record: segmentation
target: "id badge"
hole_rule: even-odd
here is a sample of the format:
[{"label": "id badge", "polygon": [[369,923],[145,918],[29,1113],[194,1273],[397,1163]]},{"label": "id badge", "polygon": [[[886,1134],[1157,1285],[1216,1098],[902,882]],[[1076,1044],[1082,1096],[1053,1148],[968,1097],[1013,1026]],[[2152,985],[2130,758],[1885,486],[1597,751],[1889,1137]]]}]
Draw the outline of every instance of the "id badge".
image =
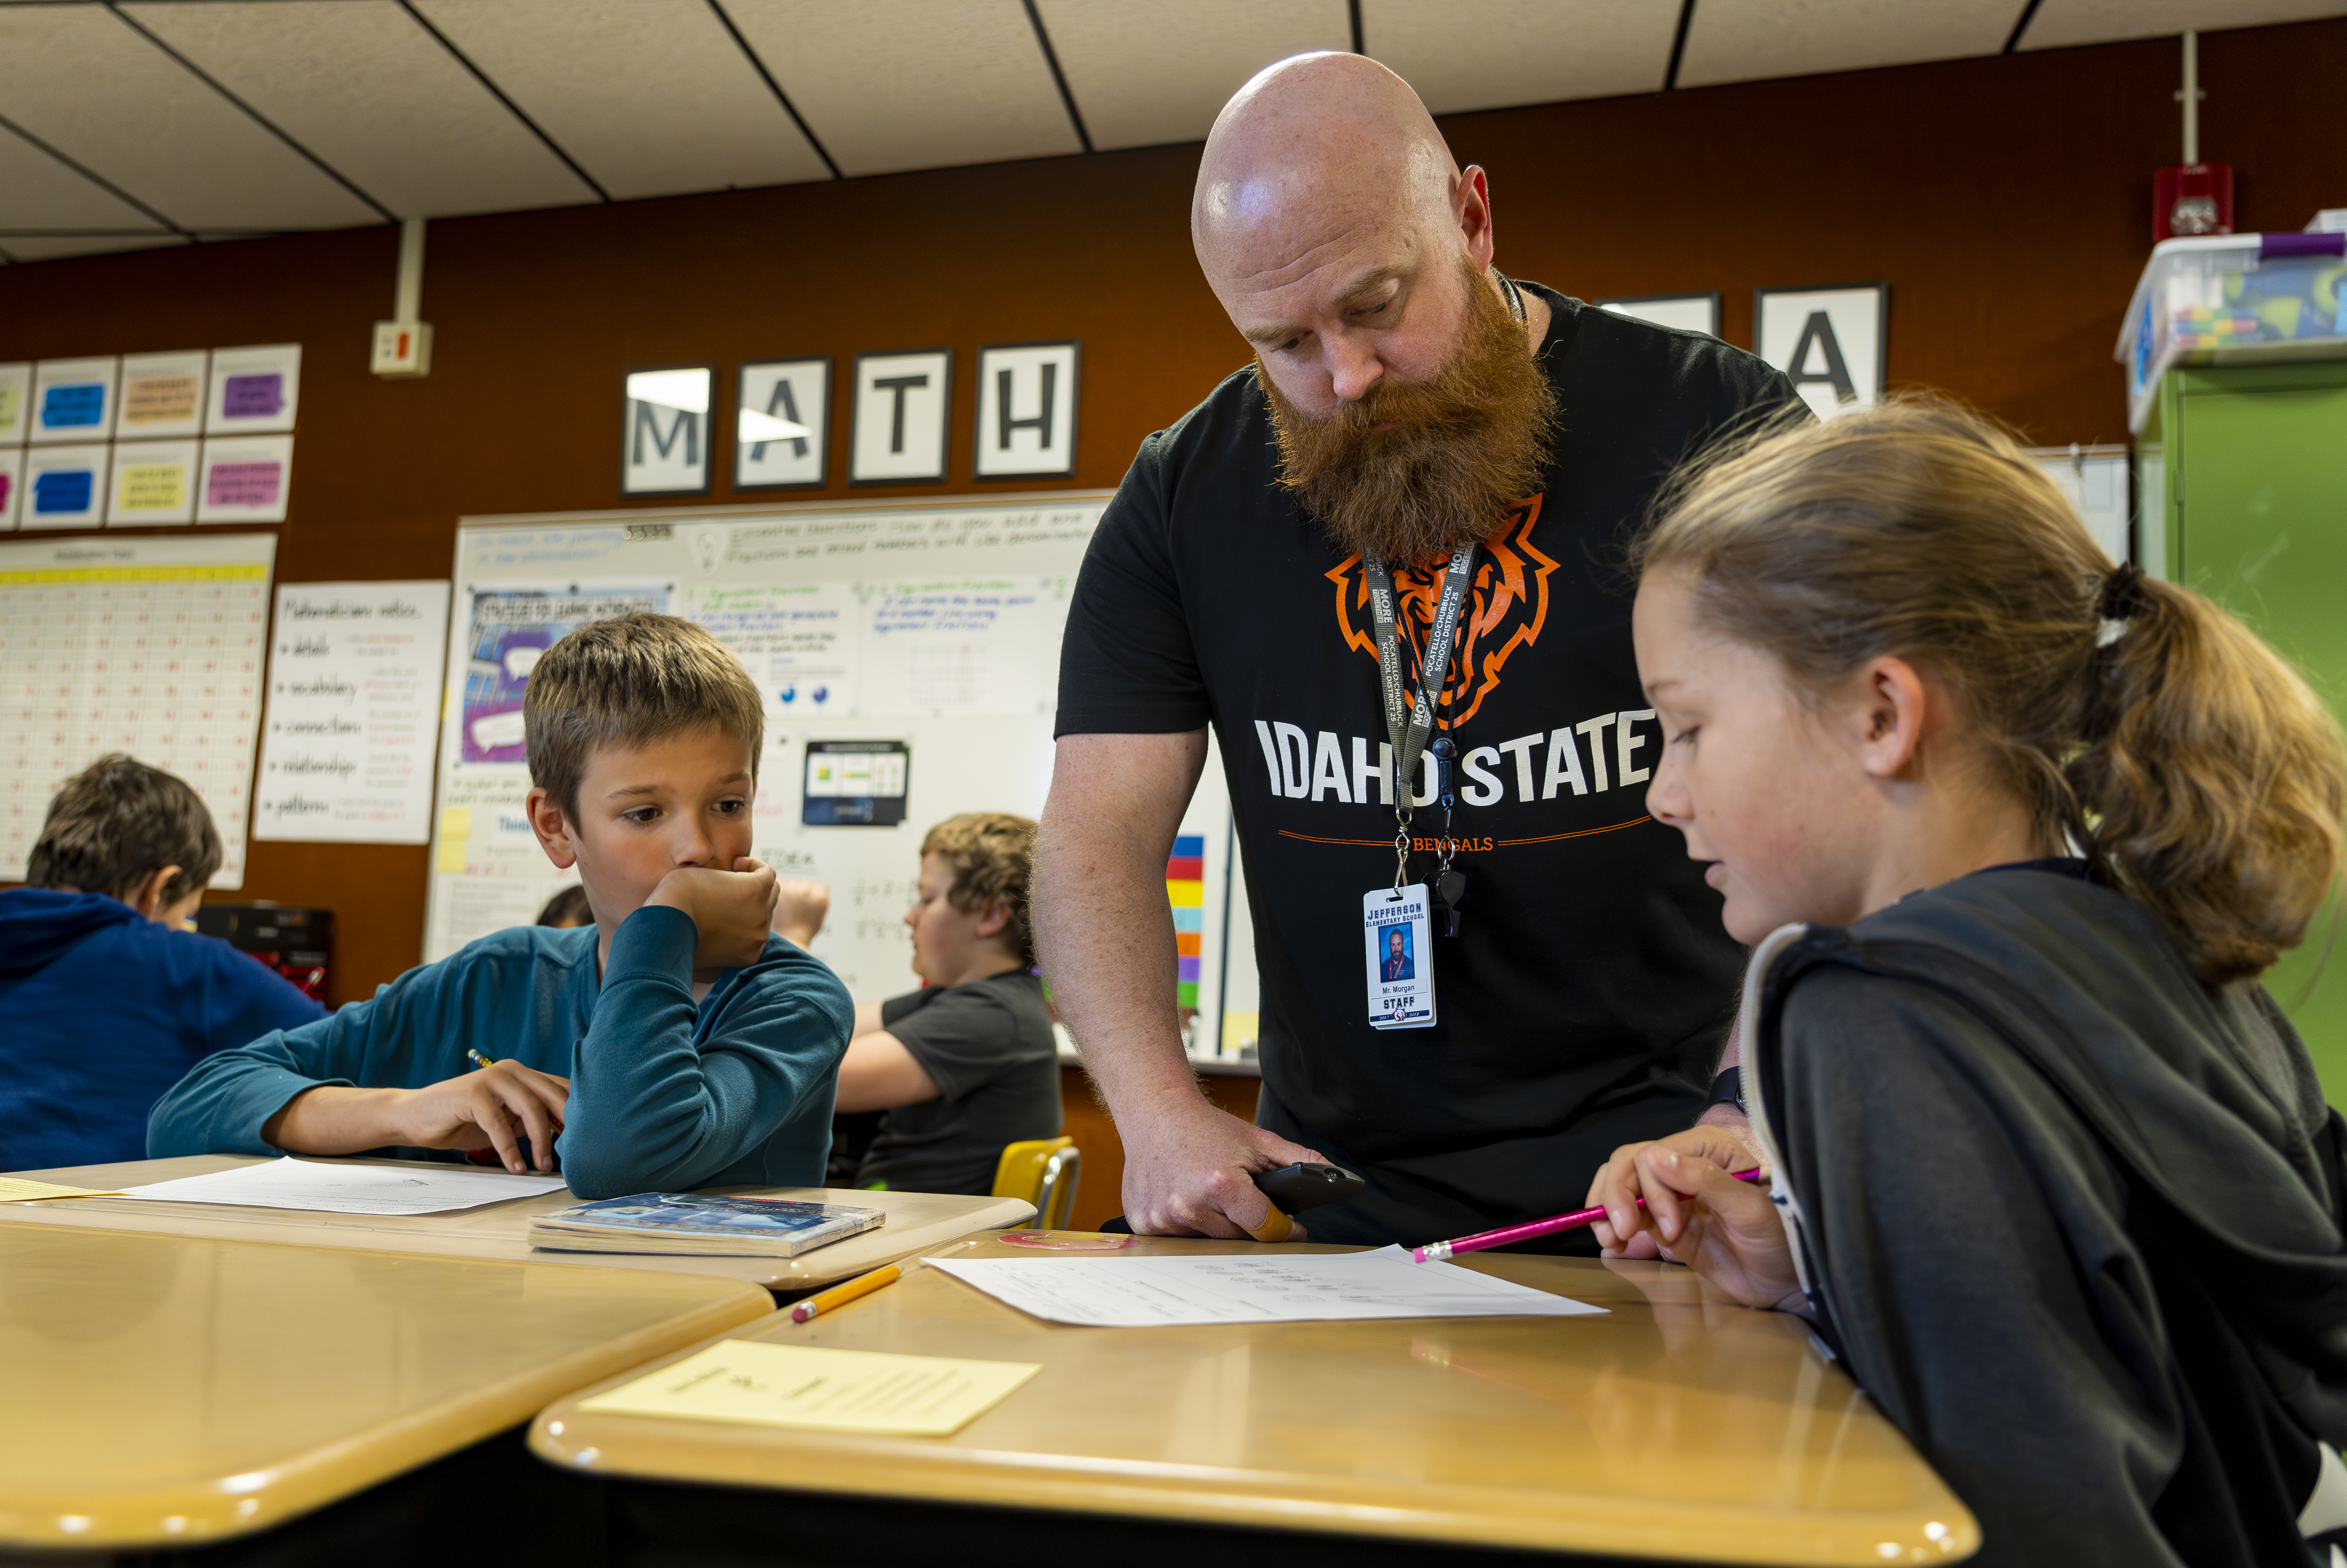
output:
[{"label": "id badge", "polygon": [[1430,1028],[1436,1022],[1428,890],[1424,885],[1413,883],[1399,888],[1381,887],[1363,896],[1364,936],[1368,985],[1368,1018],[1371,1027],[1380,1030]]}]

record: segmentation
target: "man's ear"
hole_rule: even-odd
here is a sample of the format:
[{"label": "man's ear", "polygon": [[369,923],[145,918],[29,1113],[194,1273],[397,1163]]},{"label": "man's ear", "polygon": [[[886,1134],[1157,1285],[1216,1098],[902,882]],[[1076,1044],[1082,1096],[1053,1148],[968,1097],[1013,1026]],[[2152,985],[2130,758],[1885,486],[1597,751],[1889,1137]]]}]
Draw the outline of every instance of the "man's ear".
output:
[{"label": "man's ear", "polygon": [[179,865],[169,865],[149,872],[121,900],[132,907],[142,919],[152,921],[163,905],[165,890],[182,870]]},{"label": "man's ear", "polygon": [[1452,200],[1455,219],[1469,245],[1469,260],[1479,272],[1490,267],[1495,250],[1495,239],[1485,170],[1479,165],[1471,165],[1460,174]]},{"label": "man's ear", "polygon": [[1913,665],[1901,659],[1887,656],[1870,661],[1859,674],[1859,696],[1849,715],[1859,727],[1858,748],[1862,765],[1870,775],[1887,780],[1907,774],[1914,764],[1926,726],[1939,718],[1933,700],[1934,692]]},{"label": "man's ear", "polygon": [[578,862],[579,855],[575,835],[565,814],[548,790],[534,786],[527,795],[525,810],[534,834],[550,862],[559,869],[567,870]]},{"label": "man's ear", "polygon": [[991,938],[1002,936],[1010,923],[1010,909],[1006,900],[997,898],[990,901],[979,914],[975,927],[976,934],[982,938]]}]

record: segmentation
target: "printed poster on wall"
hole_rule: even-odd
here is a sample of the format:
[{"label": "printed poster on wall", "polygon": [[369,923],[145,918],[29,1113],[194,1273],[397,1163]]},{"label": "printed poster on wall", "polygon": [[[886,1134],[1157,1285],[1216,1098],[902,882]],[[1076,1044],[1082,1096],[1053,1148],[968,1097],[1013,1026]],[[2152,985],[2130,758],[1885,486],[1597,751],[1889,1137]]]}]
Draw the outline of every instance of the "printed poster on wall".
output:
[{"label": "printed poster on wall", "polygon": [[419,844],[429,843],[437,715],[446,655],[449,585],[446,580],[283,584],[278,589],[252,835],[262,840]]}]

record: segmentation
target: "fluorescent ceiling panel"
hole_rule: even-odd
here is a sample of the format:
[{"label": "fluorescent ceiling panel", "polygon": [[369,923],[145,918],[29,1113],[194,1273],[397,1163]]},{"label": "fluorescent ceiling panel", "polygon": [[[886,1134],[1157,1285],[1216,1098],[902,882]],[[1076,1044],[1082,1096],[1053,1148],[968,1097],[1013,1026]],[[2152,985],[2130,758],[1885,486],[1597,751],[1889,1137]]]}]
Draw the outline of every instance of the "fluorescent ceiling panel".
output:
[{"label": "fluorescent ceiling panel", "polygon": [[142,235],[59,235],[23,236],[0,235],[0,251],[19,262],[186,244],[184,238],[169,234]]},{"label": "fluorescent ceiling panel", "polygon": [[[1076,153],[1081,149],[1020,0],[724,0],[727,11],[844,173],[849,177]],[[1137,25],[1146,25],[1147,9],[1133,8]]]},{"label": "fluorescent ceiling panel", "polygon": [[0,6],[0,114],[183,227],[235,230],[277,230],[343,226],[380,220],[373,210],[108,10],[95,5]]},{"label": "fluorescent ceiling panel", "polygon": [[1348,50],[1351,30],[1344,0],[1169,0],[1137,14],[1130,0],[1039,0],[1039,11],[1096,150],[1204,140],[1222,106],[1257,71],[1284,57],[1313,50]]},{"label": "fluorescent ceiling panel", "polygon": [[419,10],[614,198],[628,199],[828,179],[829,171],[704,0],[419,0]]},{"label": "fluorescent ceiling panel", "polygon": [[[1657,91],[1663,85],[1680,9],[1679,0],[1459,0],[1440,6],[1419,0],[1361,0],[1364,50],[1408,79],[1434,114]],[[1697,0],[1699,16],[1715,0]]]},{"label": "fluorescent ceiling panel", "polygon": [[155,220],[17,135],[0,127],[0,230],[160,230]]},{"label": "fluorescent ceiling panel", "polygon": [[1681,87],[1865,69],[2000,53],[2022,11],[2024,0],[1696,0],[1676,85]]},{"label": "fluorescent ceiling panel", "polygon": [[434,37],[391,0],[218,0],[214,3],[129,5],[124,10],[357,186],[401,217],[431,217],[591,202],[594,194]]},{"label": "fluorescent ceiling panel", "polygon": [[2342,0],[2044,0],[2021,42],[2023,50],[2046,48],[2181,34],[2184,30],[2210,31],[2320,19],[2342,15]]}]

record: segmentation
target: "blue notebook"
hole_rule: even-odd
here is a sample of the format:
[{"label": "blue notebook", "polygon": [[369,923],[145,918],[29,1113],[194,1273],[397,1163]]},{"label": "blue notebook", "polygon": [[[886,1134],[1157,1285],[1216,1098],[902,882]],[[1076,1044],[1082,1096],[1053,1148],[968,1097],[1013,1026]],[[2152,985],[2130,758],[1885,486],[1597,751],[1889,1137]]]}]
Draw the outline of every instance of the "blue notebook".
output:
[{"label": "blue notebook", "polygon": [[542,1250],[718,1256],[794,1256],[885,1224],[884,1210],[776,1199],[654,1193],[594,1202],[534,1217],[528,1236],[533,1246]]}]

